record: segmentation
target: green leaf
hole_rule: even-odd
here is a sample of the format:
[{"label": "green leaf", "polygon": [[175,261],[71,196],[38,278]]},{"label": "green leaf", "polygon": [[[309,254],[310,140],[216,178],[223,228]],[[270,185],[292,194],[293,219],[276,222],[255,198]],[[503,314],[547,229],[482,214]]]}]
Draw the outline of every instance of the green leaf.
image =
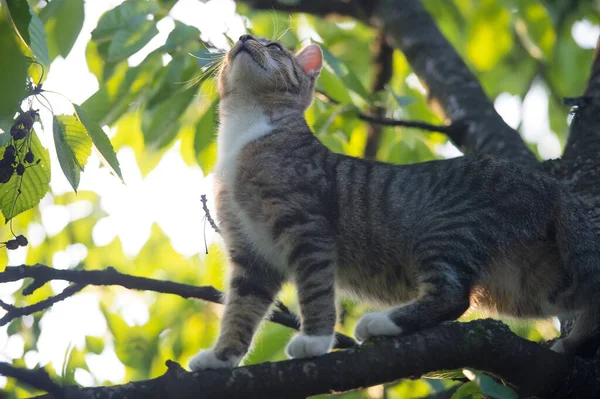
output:
[{"label": "green leaf", "polygon": [[29,25],[29,32],[31,39],[30,45],[34,55],[35,55],[37,61],[39,62],[48,70],[50,66],[50,59],[47,44],[46,33],[42,22],[35,11],[30,7],[31,17],[31,21]]},{"label": "green leaf", "polygon": [[32,56],[48,70],[50,63],[46,41],[46,34],[42,23],[36,12],[30,7],[27,1],[19,0],[7,0],[8,10],[9,14],[15,24],[17,30],[22,41],[31,53]]},{"label": "green leaf", "polygon": [[360,96],[369,103],[372,101],[371,96],[353,71],[331,53],[327,48],[320,44],[325,60],[335,73],[346,85],[350,89]]},{"label": "green leaf", "polygon": [[123,180],[119,163],[111,143],[106,134],[98,124],[98,123],[89,116],[82,106],[75,104],[73,104],[76,114],[83,125],[86,129],[88,134],[91,138],[94,145],[105,160],[105,162],[120,179]]},{"label": "green leaf", "polygon": [[169,35],[163,47],[163,51],[168,52],[176,51],[179,47],[184,47],[187,43],[192,42],[196,43],[200,36],[200,31],[195,27],[176,21],[176,25]]},{"label": "green leaf", "polygon": [[17,38],[11,26],[5,7],[0,7],[0,53],[4,59],[10,60],[10,62],[0,62],[0,86],[2,89],[2,95],[0,95],[0,128],[6,131],[10,128],[14,117],[22,100],[23,100],[26,92],[26,83],[28,63],[25,56],[22,52]]},{"label": "green leaf", "polygon": [[40,10],[40,18],[44,24],[45,32],[46,30],[49,55],[52,60],[59,55],[66,57],[70,52],[82,28],[84,19],[84,5],[83,0],[53,0]]},{"label": "green leaf", "polygon": [[[30,140],[30,146],[35,158],[40,160],[40,162],[27,167],[23,175],[19,176],[15,171],[7,183],[0,184],[0,208],[7,222],[17,215],[36,206],[48,191],[51,174],[50,173],[50,164],[48,152],[41,144],[34,130],[32,130],[29,139],[23,140]],[[18,155],[18,159],[23,159],[25,155],[29,150],[28,145],[23,145],[21,149],[17,151]],[[3,156],[6,146],[0,149],[0,158]]]},{"label": "green leaf", "polygon": [[196,87],[190,87],[174,95],[151,110],[147,110],[144,114],[142,122],[142,129],[146,145],[155,149],[159,149],[164,147],[170,143],[175,137],[179,130],[180,125],[179,120],[181,116],[187,108],[196,92]]},{"label": "green leaf", "polygon": [[455,393],[451,397],[451,399],[486,399],[480,388],[474,381],[466,383],[459,387]]},{"label": "green leaf", "polygon": [[398,106],[402,108],[415,102],[416,101],[413,97],[407,96],[401,96],[396,94],[390,87],[386,85],[386,90],[391,93]]},{"label": "green leaf", "polygon": [[90,353],[99,354],[103,352],[104,348],[104,339],[99,337],[87,336],[85,337],[86,347]]},{"label": "green leaf", "polygon": [[194,150],[197,157],[204,151],[209,144],[215,140],[216,134],[216,114],[219,100],[215,99],[205,112],[199,119],[196,125],[194,140]]},{"label": "green leaf", "polygon": [[103,14],[98,23],[96,28],[92,32],[92,41],[101,42],[110,41],[117,32],[121,29],[148,22],[147,16],[158,11],[159,7],[155,1],[145,0],[126,0],[125,2]]},{"label": "green leaf", "polygon": [[148,89],[156,73],[162,65],[160,57],[152,57],[145,59],[138,67],[131,68],[125,63],[120,64],[116,69],[112,76],[106,82],[100,86],[99,90],[87,99],[82,105],[88,113],[92,119],[97,121],[101,125],[111,125],[139,98],[143,91]]},{"label": "green leaf", "polygon": [[334,74],[330,72],[327,68],[323,68],[318,79],[317,80],[316,85],[317,89],[326,93],[330,97],[336,101],[345,104],[353,102],[348,92],[348,89],[344,83]]},{"label": "green leaf", "polygon": [[486,1],[479,7],[470,22],[467,46],[467,52],[469,60],[473,63],[476,68],[482,71],[493,69],[504,56],[509,53],[512,47],[513,43],[510,24],[511,20],[511,13],[501,2],[491,1]]},{"label": "green leaf", "polygon": [[69,115],[54,116],[53,125],[54,139],[58,157],[62,171],[76,193],[80,177],[80,171],[83,171],[84,167],[91,152],[92,140],[88,135],[84,126],[75,116]]},{"label": "green leaf", "polygon": [[517,399],[518,395],[510,388],[495,381],[490,377],[478,371],[470,369],[467,369],[462,371],[467,377],[478,385],[482,393],[490,397],[497,399]]},{"label": "green leaf", "polygon": [[115,33],[108,48],[107,61],[110,62],[116,62],[121,61],[136,53],[146,45],[158,32],[156,25],[153,21],[148,21],[143,23],[127,26],[120,29]]},{"label": "green leaf", "polygon": [[14,23],[17,31],[21,38],[24,43],[29,47],[31,42],[29,31],[29,27],[31,20],[31,16],[30,9],[29,5],[27,1],[17,0],[6,0],[8,14]]},{"label": "green leaf", "polygon": [[524,47],[532,57],[539,60],[544,59],[549,59],[552,55],[554,45],[556,41],[556,33],[553,26],[552,20],[546,7],[536,1],[528,0],[520,0],[520,6],[516,7],[519,17],[515,23],[515,30],[521,41]]}]

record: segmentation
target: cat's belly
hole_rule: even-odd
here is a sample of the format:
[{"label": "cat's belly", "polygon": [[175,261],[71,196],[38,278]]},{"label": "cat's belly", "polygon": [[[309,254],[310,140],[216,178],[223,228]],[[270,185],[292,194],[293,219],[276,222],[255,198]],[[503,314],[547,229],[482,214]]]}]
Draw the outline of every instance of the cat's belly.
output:
[{"label": "cat's belly", "polygon": [[404,304],[416,298],[418,294],[414,279],[410,275],[409,268],[398,267],[398,268],[383,267],[379,268],[375,266],[367,267],[363,264],[362,266],[345,266],[338,268],[336,276],[336,282],[337,290],[341,295],[365,304],[377,307],[382,306],[390,306]]},{"label": "cat's belly", "polygon": [[492,259],[490,263],[486,266],[471,292],[472,302],[480,307],[509,316],[534,318],[547,317],[564,313],[566,308],[557,295],[565,281],[562,271],[560,256],[555,246],[539,243],[527,247],[522,250],[500,254]]}]

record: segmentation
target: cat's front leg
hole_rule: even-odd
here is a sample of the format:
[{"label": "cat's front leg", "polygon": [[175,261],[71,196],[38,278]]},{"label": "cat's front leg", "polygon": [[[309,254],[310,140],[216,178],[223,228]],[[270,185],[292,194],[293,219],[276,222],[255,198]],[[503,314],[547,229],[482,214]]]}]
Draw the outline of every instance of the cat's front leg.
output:
[{"label": "cat's front leg", "polygon": [[355,329],[355,337],[360,343],[374,336],[394,336],[417,331],[434,326],[443,321],[454,320],[463,314],[470,307],[469,296],[469,280],[459,276],[453,271],[457,265],[450,265],[441,260],[428,265],[420,278],[419,285],[420,296],[408,304],[382,312],[365,314],[359,321]]},{"label": "cat's front leg", "polygon": [[226,368],[236,367],[249,349],[252,339],[260,323],[265,316],[280,288],[283,280],[274,270],[269,270],[266,265],[256,265],[255,256],[250,257],[238,255],[232,258],[230,286],[226,295],[225,310],[221,323],[219,336],[216,344],[212,349],[200,352],[192,358],[189,367],[194,371],[207,369]]},{"label": "cat's front leg", "polygon": [[335,294],[335,263],[333,259],[333,244],[330,238],[313,235],[310,239],[301,240],[290,253],[289,262],[294,274],[294,279],[297,289],[300,307],[301,319],[301,332],[292,339],[287,346],[286,353],[290,358],[305,358],[319,356],[329,352],[333,347],[335,338],[334,331],[336,319]]}]

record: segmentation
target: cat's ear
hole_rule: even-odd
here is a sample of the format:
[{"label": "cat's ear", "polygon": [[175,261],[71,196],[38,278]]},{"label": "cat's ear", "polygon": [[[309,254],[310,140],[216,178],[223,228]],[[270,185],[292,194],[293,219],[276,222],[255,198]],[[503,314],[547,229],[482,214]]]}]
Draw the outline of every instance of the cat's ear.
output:
[{"label": "cat's ear", "polygon": [[318,76],[322,67],[323,57],[322,51],[319,46],[315,44],[311,44],[301,50],[295,55],[296,59],[306,74],[314,78]]}]

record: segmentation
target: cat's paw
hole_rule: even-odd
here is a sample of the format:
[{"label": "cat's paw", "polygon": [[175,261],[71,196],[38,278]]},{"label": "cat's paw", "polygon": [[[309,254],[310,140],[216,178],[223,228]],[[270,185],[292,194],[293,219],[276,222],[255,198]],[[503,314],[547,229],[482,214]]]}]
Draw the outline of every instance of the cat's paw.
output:
[{"label": "cat's paw", "polygon": [[327,353],[332,349],[334,342],[334,335],[318,336],[305,335],[301,333],[293,337],[287,346],[286,351],[287,356],[291,358],[307,358],[320,356]]},{"label": "cat's paw", "polygon": [[210,350],[202,351],[195,355],[190,362],[189,366],[192,371],[198,371],[210,369],[235,368],[239,363],[242,358],[236,357],[231,357],[226,360],[222,360],[217,357],[212,349]]},{"label": "cat's paw", "polygon": [[387,313],[383,312],[381,313],[368,313],[362,316],[356,326],[354,333],[355,337],[359,342],[363,342],[369,338],[375,336],[389,336],[400,335],[403,330],[390,319]]},{"label": "cat's paw", "polygon": [[552,350],[558,353],[567,353],[568,351],[563,339],[559,339],[555,341],[551,347],[551,351]]}]

